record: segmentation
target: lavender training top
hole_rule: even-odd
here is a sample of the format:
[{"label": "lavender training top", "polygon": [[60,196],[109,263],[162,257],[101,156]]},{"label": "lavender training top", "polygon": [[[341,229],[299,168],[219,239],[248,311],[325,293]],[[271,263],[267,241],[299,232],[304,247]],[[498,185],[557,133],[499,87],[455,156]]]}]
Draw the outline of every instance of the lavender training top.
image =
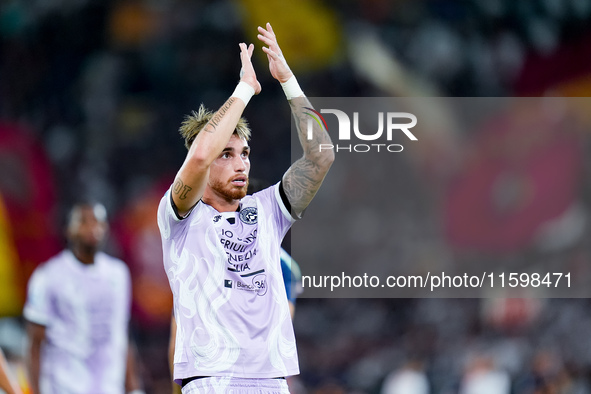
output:
[{"label": "lavender training top", "polygon": [[235,212],[220,212],[200,200],[185,218],[180,218],[176,213],[169,191],[162,198],[158,211],[158,219],[163,245],[164,265],[174,297],[174,311],[177,327],[174,362],[174,379],[178,382],[183,378],[195,376],[232,376],[246,378],[272,378],[299,374],[295,339],[280,264],[280,244],[293,221],[280,196],[279,183],[241,200],[239,210]]}]

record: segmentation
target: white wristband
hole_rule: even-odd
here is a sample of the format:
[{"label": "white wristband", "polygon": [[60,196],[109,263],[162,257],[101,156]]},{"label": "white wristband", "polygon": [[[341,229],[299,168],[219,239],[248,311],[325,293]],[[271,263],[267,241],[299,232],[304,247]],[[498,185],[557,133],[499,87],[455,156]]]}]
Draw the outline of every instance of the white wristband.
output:
[{"label": "white wristband", "polygon": [[255,93],[255,92],[254,88],[245,82],[241,81],[239,83],[232,94],[232,97],[236,97],[241,99],[244,103],[246,107],[249,101]]},{"label": "white wristband", "polygon": [[294,74],[289,80],[283,83],[281,83],[281,85],[288,100],[292,100],[291,99],[296,97],[303,96],[304,94],[298,83],[296,78]]}]

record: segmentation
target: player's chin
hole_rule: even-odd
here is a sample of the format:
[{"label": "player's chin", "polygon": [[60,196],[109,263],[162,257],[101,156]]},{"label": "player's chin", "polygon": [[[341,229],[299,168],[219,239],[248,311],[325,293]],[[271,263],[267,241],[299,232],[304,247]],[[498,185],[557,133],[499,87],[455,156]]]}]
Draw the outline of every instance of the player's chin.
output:
[{"label": "player's chin", "polygon": [[228,194],[231,198],[236,200],[241,199],[245,197],[247,193],[247,185],[239,186],[235,185],[231,185],[230,189],[228,193]]},{"label": "player's chin", "polygon": [[98,249],[100,246],[102,242],[102,238],[89,235],[90,236],[83,236],[78,239],[79,244],[86,248]]},{"label": "player's chin", "polygon": [[247,193],[247,188],[245,185],[244,187],[240,187],[240,189],[236,191],[237,195],[237,198],[235,199],[241,199],[245,197]]},{"label": "player's chin", "polygon": [[247,193],[249,182],[247,178],[245,181],[239,182],[235,182],[231,181],[228,186],[231,191],[232,194],[240,195],[241,196],[237,198],[243,198]]}]

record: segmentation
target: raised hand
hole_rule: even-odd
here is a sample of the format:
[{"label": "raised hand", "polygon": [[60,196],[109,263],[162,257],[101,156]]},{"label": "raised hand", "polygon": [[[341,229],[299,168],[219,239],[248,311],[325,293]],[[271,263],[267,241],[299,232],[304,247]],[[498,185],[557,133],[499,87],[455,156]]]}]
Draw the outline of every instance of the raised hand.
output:
[{"label": "raised hand", "polygon": [[258,26],[259,35],[256,37],[263,42],[268,47],[263,47],[262,49],[267,55],[269,62],[269,68],[272,76],[280,82],[283,83],[290,79],[293,74],[288,65],[277,42],[277,40],[270,23],[267,23],[265,28]]},{"label": "raised hand", "polygon": [[257,79],[256,74],[253,67],[251,59],[254,49],[254,44],[251,44],[247,47],[245,43],[240,43],[239,46],[241,51],[240,55],[242,67],[240,73],[240,81],[244,82],[250,85],[255,90],[255,94],[259,94],[261,91],[261,86]]}]

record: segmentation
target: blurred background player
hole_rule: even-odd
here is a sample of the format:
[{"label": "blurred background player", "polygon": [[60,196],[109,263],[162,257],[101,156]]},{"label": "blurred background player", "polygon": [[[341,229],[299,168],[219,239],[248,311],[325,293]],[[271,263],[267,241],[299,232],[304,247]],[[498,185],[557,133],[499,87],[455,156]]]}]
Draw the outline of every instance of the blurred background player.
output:
[{"label": "blurred background player", "polygon": [[291,317],[294,318],[295,312],[295,305],[297,297],[303,292],[301,281],[301,273],[299,265],[285,249],[281,248],[280,255],[281,265],[281,269],[288,299],[289,300]]},{"label": "blurred background player", "polygon": [[[28,365],[32,394],[100,393],[111,394],[128,392],[140,389],[133,367],[133,355],[128,349],[128,325],[130,317],[130,297],[131,287],[129,271],[125,263],[99,251],[108,230],[106,210],[102,204],[82,203],[71,208],[66,233],[69,247],[37,268],[29,281],[27,301],[24,308],[24,315],[28,322],[27,329],[30,343]],[[130,377],[126,379],[126,370]]]},{"label": "blurred background player", "polygon": [[418,359],[411,359],[406,362],[398,369],[387,375],[381,387],[381,394],[430,394],[428,379],[424,367],[424,363]]}]

